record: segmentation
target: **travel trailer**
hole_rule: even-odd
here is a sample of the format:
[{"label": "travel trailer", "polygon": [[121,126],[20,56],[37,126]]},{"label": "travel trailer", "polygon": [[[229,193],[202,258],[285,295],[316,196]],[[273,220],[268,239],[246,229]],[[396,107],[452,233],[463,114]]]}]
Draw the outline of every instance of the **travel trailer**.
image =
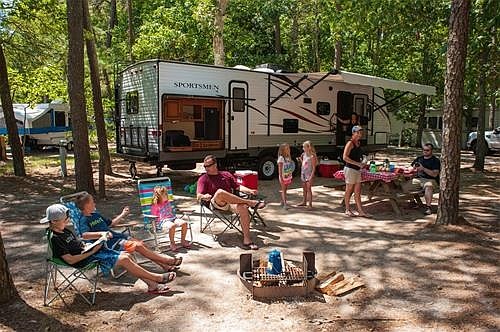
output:
[{"label": "travel trailer", "polygon": [[149,60],[134,64],[124,69],[119,75],[116,88],[116,120],[117,152],[130,162],[130,172],[133,177],[137,174],[136,162],[146,162],[157,167],[160,174],[164,165],[174,169],[191,169],[208,154],[216,155],[222,167],[230,169],[242,168],[258,170],[261,179],[270,179],[277,175],[276,157],[279,144],[286,142],[290,144],[294,160],[300,155],[303,141],[311,140],[320,158],[337,159],[346,141],[346,131],[342,120],[350,119],[352,112],[357,113],[366,133],[364,143],[366,150],[379,149],[388,143],[390,128],[386,107],[390,102],[384,100],[383,88],[421,95],[435,95],[435,87],[397,81],[341,71],[314,73],[284,73],[265,68],[250,69],[242,66],[233,68],[158,60]]},{"label": "travel trailer", "polygon": [[[25,146],[33,149],[40,148],[44,146],[54,146],[59,145],[61,140],[67,140],[66,146],[68,150],[73,150],[73,142],[71,134],[71,128],[69,112],[69,104],[57,102],[48,103],[38,104],[31,108],[29,104],[14,104],[13,107],[19,134]],[[7,130],[2,109],[0,112],[0,135],[7,135]]]}]

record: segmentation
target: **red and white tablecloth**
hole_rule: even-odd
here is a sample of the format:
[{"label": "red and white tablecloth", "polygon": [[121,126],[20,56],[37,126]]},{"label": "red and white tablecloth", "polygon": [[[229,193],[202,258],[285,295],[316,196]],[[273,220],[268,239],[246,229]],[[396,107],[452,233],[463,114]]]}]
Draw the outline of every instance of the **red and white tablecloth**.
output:
[{"label": "red and white tablecloth", "polygon": [[[394,172],[378,172],[372,173],[365,169],[361,170],[361,176],[362,182],[367,182],[376,181],[380,180],[386,182],[391,182],[395,180],[398,176],[403,175],[406,177],[411,177],[414,175],[413,172],[398,173]],[[344,171],[339,169],[334,175],[335,178],[339,180],[345,180]]]}]

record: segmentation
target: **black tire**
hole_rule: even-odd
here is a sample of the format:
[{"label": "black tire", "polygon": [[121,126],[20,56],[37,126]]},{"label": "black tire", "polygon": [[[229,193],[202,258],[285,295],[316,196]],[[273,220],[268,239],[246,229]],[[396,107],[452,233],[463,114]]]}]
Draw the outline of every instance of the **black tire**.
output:
[{"label": "black tire", "polygon": [[263,156],[259,161],[259,166],[258,170],[259,178],[263,180],[270,180],[276,177],[278,173],[277,161],[275,160],[277,159],[272,156],[268,155],[267,156]]},{"label": "black tire", "polygon": [[66,147],[67,151],[73,151],[74,149],[74,143],[71,141],[67,143]]}]

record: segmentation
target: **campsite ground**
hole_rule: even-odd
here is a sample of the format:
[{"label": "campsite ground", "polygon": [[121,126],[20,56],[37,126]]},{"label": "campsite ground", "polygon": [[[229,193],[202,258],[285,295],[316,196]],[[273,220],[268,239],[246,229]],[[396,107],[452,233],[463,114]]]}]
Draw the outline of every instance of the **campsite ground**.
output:
[{"label": "campsite ground", "polygon": [[[231,331],[304,330],[315,331],[350,330],[354,331],[417,330],[496,330],[500,327],[499,258],[500,172],[500,156],[487,156],[486,173],[472,173],[473,155],[464,151],[461,166],[460,214],[464,219],[461,226],[431,227],[436,215],[426,216],[417,209],[405,208],[405,215],[396,219],[387,202],[366,204],[375,218],[347,218],[339,205],[343,192],[326,187],[330,180],[318,177],[314,186],[315,206],[312,211],[296,208],[285,211],[280,208],[277,181],[260,181],[259,188],[271,203],[261,212],[269,227],[256,227],[252,234],[260,248],[254,255],[265,255],[271,248],[280,248],[288,258],[300,260],[302,251],[309,249],[315,252],[317,269],[322,274],[340,270],[347,276],[360,275],[366,286],[341,297],[332,297],[316,293],[308,297],[269,301],[254,301],[236,276],[240,254],[246,251],[239,247],[240,239],[235,232],[226,233],[215,243],[210,236],[199,233],[198,217],[193,226],[196,242],[193,249],[177,254],[185,258],[177,279],[172,285],[173,292],[165,296],[146,295],[143,283],[126,276],[117,281],[104,280],[100,282],[96,305],[90,308],[76,298],[70,298],[68,309],[58,302],[49,307],[43,307],[44,257],[46,247],[42,236],[44,227],[37,222],[43,215],[46,207],[74,189],[74,176],[63,179],[58,175],[59,169],[53,163],[31,170],[29,177],[22,178],[6,175],[0,177],[0,225],[10,270],[22,300],[0,308],[0,330],[148,330],[211,331],[223,329]],[[124,205],[130,205],[132,212],[130,219],[139,220],[139,208],[135,182],[127,177],[127,164],[116,159],[113,166],[117,176],[107,177],[107,199],[98,202],[98,209],[106,216],[116,215]],[[184,185],[195,181],[198,171],[167,171],[173,182],[177,202],[182,207],[196,206],[193,197],[183,192]],[[406,164],[418,151],[397,149],[376,157]],[[301,195],[300,183],[295,179],[289,196],[291,202],[299,202]],[[153,168],[139,171],[141,176],[153,176]]]}]

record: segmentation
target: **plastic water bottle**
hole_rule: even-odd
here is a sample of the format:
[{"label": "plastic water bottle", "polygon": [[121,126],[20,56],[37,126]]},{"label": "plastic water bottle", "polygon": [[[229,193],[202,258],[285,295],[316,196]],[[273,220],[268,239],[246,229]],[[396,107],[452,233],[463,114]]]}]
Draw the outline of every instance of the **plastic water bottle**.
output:
[{"label": "plastic water bottle", "polygon": [[375,163],[376,162],[372,161],[370,163],[370,170],[369,168],[370,173],[375,173],[377,172],[377,168]]},{"label": "plastic water bottle", "polygon": [[267,273],[270,274],[276,275],[282,273],[281,255],[280,251],[276,249],[273,249],[268,255],[268,264]]}]

